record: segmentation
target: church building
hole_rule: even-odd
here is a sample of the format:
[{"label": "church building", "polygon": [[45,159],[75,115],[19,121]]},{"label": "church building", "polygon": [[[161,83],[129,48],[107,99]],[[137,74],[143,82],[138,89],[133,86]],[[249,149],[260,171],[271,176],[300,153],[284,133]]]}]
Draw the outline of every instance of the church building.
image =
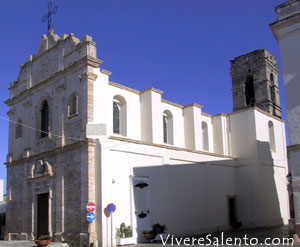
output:
[{"label": "church building", "polygon": [[[154,223],[166,224],[168,233],[178,236],[188,236],[231,229],[275,226],[288,223],[289,209],[286,177],[288,172],[284,122],[281,118],[281,110],[279,97],[277,60],[268,50],[262,49],[237,57],[231,61],[232,90],[234,111],[228,114],[208,115],[200,104],[181,105],[164,99],[162,90],[151,88],[140,91],[109,80],[112,73],[102,68],[102,61],[97,57],[96,44],[89,35],[79,39],[72,34],[59,36],[51,29],[48,34],[42,36],[38,50],[22,65],[18,78],[9,85],[10,96],[6,103],[9,107],[9,145],[6,165],[7,177],[6,240],[31,240],[45,234],[50,235],[53,241],[65,242],[77,246],[88,246],[89,242],[98,242],[99,246],[116,245],[116,230],[122,222],[132,227],[134,242],[143,242],[142,231],[151,229]],[[90,224],[86,218],[86,205],[89,201],[96,204],[96,219]],[[105,209],[110,202],[116,204],[116,211],[110,216]]]}]

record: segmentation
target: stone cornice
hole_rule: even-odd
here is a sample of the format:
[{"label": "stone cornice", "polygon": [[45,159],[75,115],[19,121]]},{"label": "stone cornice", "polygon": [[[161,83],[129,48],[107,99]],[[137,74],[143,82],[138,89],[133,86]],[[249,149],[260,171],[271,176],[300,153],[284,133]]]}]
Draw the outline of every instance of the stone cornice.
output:
[{"label": "stone cornice", "polygon": [[230,156],[217,154],[215,153],[211,153],[203,151],[199,151],[183,148],[166,145],[160,144],[156,144],[142,141],[136,140],[131,139],[122,137],[110,136],[108,139],[114,140],[127,142],[130,143],[146,145],[156,147],[170,149],[170,150],[183,151],[200,154],[217,157],[235,159],[235,158]]},{"label": "stone cornice", "polygon": [[[113,82],[110,81],[108,84],[115,87],[132,92],[140,95],[141,94],[145,92],[150,91],[150,90],[155,92],[161,94],[164,92],[158,89],[152,88],[151,88],[141,91],[127,87],[123,85]],[[161,99],[161,102],[164,103],[177,107],[181,109],[191,106],[192,105],[200,108],[204,107],[202,105],[195,103],[189,104],[191,105],[184,106],[164,99]]]},{"label": "stone cornice", "polygon": [[[264,61],[273,69],[278,73],[279,73],[278,65],[277,64],[277,60],[275,56],[270,53],[270,55],[274,57],[276,60],[276,64],[272,63],[272,61],[269,61],[271,60],[266,58]],[[238,64],[231,67],[237,68],[244,67],[245,69],[248,68],[247,63],[243,64]],[[232,75],[234,74],[231,70],[230,74]],[[241,57],[244,56],[243,54]]]},{"label": "stone cornice", "polygon": [[140,91],[130,88],[114,82],[109,82],[108,84],[115,87],[125,90],[126,90],[133,93],[138,94],[140,94]]},{"label": "stone cornice", "polygon": [[98,76],[95,74],[91,72],[87,72],[89,71],[86,72],[81,75],[80,74],[80,78],[85,77],[88,79],[86,80],[94,80],[95,81],[96,80]]},{"label": "stone cornice", "polygon": [[[100,64],[104,63],[103,62],[102,60],[95,58],[91,56],[88,55],[83,58],[83,59],[83,61],[86,61],[86,65],[90,66],[94,68],[98,68]],[[79,59],[81,60],[77,60],[80,61],[82,60],[82,59]]]},{"label": "stone cornice", "polygon": [[7,166],[16,165],[30,162],[34,162],[39,159],[42,159],[43,157],[56,155],[58,153],[62,152],[66,152],[75,148],[85,145],[85,144],[94,146],[95,145],[94,140],[89,138],[90,139],[81,140],[71,144],[68,144],[62,147],[58,147],[50,150],[45,151],[35,154],[28,156],[30,157],[25,157],[7,162],[3,163]]},{"label": "stone cornice", "polygon": [[7,115],[11,117],[12,116],[15,114],[15,110],[13,109],[12,109],[8,111],[7,114]]},{"label": "stone cornice", "polygon": [[8,89],[10,90],[17,86],[18,85],[18,81],[12,81],[11,80],[10,85]]},{"label": "stone cornice", "polygon": [[79,66],[90,66],[94,68],[98,68],[102,61],[93,57],[89,56],[85,56],[79,60],[70,65],[70,66],[55,73],[49,77],[31,87],[24,90],[17,95],[3,102],[9,106],[10,106],[14,104],[25,97],[26,97],[46,84],[52,82],[52,83],[60,77],[64,76],[64,74],[68,73]]},{"label": "stone cornice", "polygon": [[237,114],[248,111],[252,110],[256,110],[265,115],[279,121],[283,123],[285,122],[284,120],[272,115],[272,114],[269,113],[257,107],[248,107],[231,113],[220,113],[212,116],[212,117],[225,116],[225,117]]},{"label": "stone cornice", "polygon": [[281,36],[282,35],[278,35],[278,30],[292,25],[300,21],[300,13],[296,14],[295,14],[280,20],[272,23],[270,24],[269,25],[272,30],[273,33],[277,41],[279,41],[279,36]]},{"label": "stone cornice", "polygon": [[100,69],[101,73],[102,73],[109,76],[113,73],[112,72],[102,69]]},{"label": "stone cornice", "polygon": [[212,117],[213,116],[204,112],[201,112],[201,115],[208,117]]},{"label": "stone cornice", "polygon": [[159,94],[163,94],[163,91],[162,91],[158,89],[153,88],[149,88],[144,90],[143,90],[140,92],[141,94],[146,92],[151,91],[155,92]]},{"label": "stone cornice", "polygon": [[164,103],[177,107],[181,109],[185,108],[181,105],[167,100],[163,99],[161,99],[161,102]]},{"label": "stone cornice", "polygon": [[199,104],[195,103],[191,103],[191,104],[186,105],[182,108],[187,108],[193,106],[193,107],[197,107],[201,109],[203,108],[203,106]]},{"label": "stone cornice", "polygon": [[230,114],[222,113],[218,113],[220,114],[216,114],[211,117],[215,118],[214,117],[224,116],[225,117],[229,115]]},{"label": "stone cornice", "polygon": [[[110,81],[108,84],[115,87],[131,92],[139,95],[145,92],[150,91],[150,90],[160,94],[163,94],[163,91],[159,90],[160,89],[151,88],[144,90],[141,91],[127,87],[123,85],[113,82]],[[204,107],[202,105],[195,103],[190,104],[186,106],[181,105],[164,99],[161,99],[161,102],[164,103],[177,107],[181,109],[186,108],[184,107],[195,106],[200,108]]]},{"label": "stone cornice", "polygon": [[287,147],[288,152],[299,151],[300,151],[300,144],[294,144],[296,145],[291,145]]},{"label": "stone cornice", "polygon": [[276,65],[276,66],[270,61],[267,59],[265,60],[267,64],[271,67],[273,68],[271,69],[274,69],[278,74],[279,72],[279,70],[277,64]]},{"label": "stone cornice", "polygon": [[[95,46],[96,44],[94,41],[90,40],[86,40],[82,42],[77,38],[75,37],[73,33],[69,34],[71,35],[66,35],[66,37],[62,39],[57,40],[55,45],[53,47],[49,48],[41,53],[39,54],[30,55],[25,63],[26,64],[21,65],[21,67],[23,67],[27,65],[28,63],[33,62],[39,59],[39,58],[55,49],[62,43],[69,39],[71,40],[71,41],[75,46],[75,48],[67,54],[64,55],[64,58],[65,57],[77,51],[87,44],[90,44]],[[79,43],[74,42],[73,38],[78,39]]]},{"label": "stone cornice", "polygon": [[284,120],[272,115],[272,114],[269,113],[255,106],[256,107],[250,107],[243,109],[227,114],[225,115],[229,115],[228,116],[237,114],[251,110],[256,110],[265,115],[274,119],[282,122],[282,123],[286,122]]},{"label": "stone cornice", "polygon": [[300,1],[298,0],[290,0],[287,2],[285,2],[275,7],[276,10],[278,10],[278,9],[289,5],[295,2]]},{"label": "stone cornice", "polygon": [[50,176],[49,174],[45,175],[38,175],[35,177],[29,177],[31,176],[25,177],[25,180],[29,181],[33,181],[45,179],[54,178],[54,175]]}]

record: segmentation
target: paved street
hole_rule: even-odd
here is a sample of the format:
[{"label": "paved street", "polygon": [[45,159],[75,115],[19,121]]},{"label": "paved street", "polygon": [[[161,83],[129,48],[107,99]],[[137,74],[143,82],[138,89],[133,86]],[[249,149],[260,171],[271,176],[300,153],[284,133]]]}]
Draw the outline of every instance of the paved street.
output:
[{"label": "paved street", "polygon": [[[234,239],[235,238],[239,238],[243,239],[246,235],[248,243],[242,242],[241,246],[245,247],[250,246],[249,238],[257,238],[258,242],[257,246],[262,246],[260,247],[268,246],[277,246],[281,247],[286,246],[291,246],[291,244],[289,245],[281,243],[279,245],[279,239],[288,238],[288,226],[283,227],[278,227],[257,229],[253,230],[231,231],[226,232],[222,234],[218,233],[211,234],[210,238],[213,242],[218,243],[218,246],[228,246],[230,245],[222,244],[221,243],[223,237],[223,243],[225,243],[226,239],[230,238]],[[170,237],[168,243],[164,246],[161,242],[140,244],[136,245],[130,245],[133,247],[157,247],[168,246],[166,247],[176,246],[180,246],[182,247],[192,243],[192,237],[191,240],[186,242],[186,245],[183,244],[183,239],[179,244],[173,237],[173,245]],[[0,241],[0,247],[32,247],[37,245],[32,241],[10,241],[12,242],[4,241]],[[58,243],[51,243],[48,247],[58,247],[67,246],[69,245]],[[200,236],[196,236],[193,238],[197,239],[202,238],[206,238],[205,234]],[[272,239],[275,240],[275,244],[273,245],[270,242]],[[208,240],[200,244],[209,244]],[[202,246],[197,244],[197,240],[194,243],[195,246]],[[269,242],[265,244],[266,237]],[[300,246],[300,244],[294,244],[294,246]],[[217,246],[216,244],[209,246]],[[217,238],[219,241],[215,242]],[[177,241],[180,241],[179,237]],[[231,244],[231,246],[235,246]]]},{"label": "paved street", "polygon": [[[202,242],[201,245],[198,245],[196,240],[194,246],[201,246],[202,244],[206,244],[203,246],[234,246],[232,242],[227,244],[229,245],[224,244],[222,245],[222,237],[225,244],[226,239],[230,238],[235,239],[233,238],[238,238],[243,240],[246,235],[247,239],[247,242],[241,241],[241,245],[236,246],[251,246],[250,239],[257,239],[258,243],[256,246],[281,246],[279,247],[288,246],[292,246],[287,244],[283,244],[282,239],[289,237],[288,226],[283,226],[281,227],[264,228],[252,230],[230,231],[223,233],[215,233],[208,237],[214,242],[218,244],[212,245],[214,244],[209,245],[209,242],[207,241]],[[153,247],[151,246],[158,247],[164,245],[160,244],[154,243],[152,244],[140,244],[135,246],[142,247]],[[176,241],[173,241],[173,245],[171,243],[171,241],[168,241],[168,244],[163,246],[174,246],[178,246],[177,243]],[[202,237],[205,239],[207,235],[202,235],[200,236],[194,236],[198,239]],[[276,240],[274,245],[271,244],[270,240]],[[294,244],[294,246],[300,246],[300,244]],[[282,241],[279,245],[279,238]],[[188,246],[182,244],[180,246]],[[188,244],[192,242],[187,242]],[[265,241],[267,241],[266,243],[265,245]],[[219,239],[216,241],[214,240]]]},{"label": "paved street", "polygon": [[[0,246],[3,247],[36,247],[36,244],[32,241],[0,241]],[[61,247],[65,246],[67,247],[68,245],[60,243],[51,243],[51,244],[47,246],[52,247]]]}]

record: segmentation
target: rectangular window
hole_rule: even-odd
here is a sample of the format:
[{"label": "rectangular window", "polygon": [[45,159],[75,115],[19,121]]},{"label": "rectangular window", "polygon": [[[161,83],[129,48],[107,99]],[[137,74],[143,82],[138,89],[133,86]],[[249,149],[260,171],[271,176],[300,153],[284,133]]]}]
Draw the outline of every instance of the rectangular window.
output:
[{"label": "rectangular window", "polygon": [[73,95],[70,97],[69,104],[69,116],[71,116],[77,114],[78,114],[78,97],[77,95]]}]

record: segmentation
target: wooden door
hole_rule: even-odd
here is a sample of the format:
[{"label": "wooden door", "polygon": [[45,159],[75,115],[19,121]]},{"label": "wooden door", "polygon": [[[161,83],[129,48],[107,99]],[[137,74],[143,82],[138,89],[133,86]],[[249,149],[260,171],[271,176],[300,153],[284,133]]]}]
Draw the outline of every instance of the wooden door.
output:
[{"label": "wooden door", "polygon": [[49,231],[48,227],[49,221],[49,193],[45,193],[43,194],[38,194],[37,201],[38,201],[37,210],[37,237],[39,237],[42,235],[49,235]]}]

